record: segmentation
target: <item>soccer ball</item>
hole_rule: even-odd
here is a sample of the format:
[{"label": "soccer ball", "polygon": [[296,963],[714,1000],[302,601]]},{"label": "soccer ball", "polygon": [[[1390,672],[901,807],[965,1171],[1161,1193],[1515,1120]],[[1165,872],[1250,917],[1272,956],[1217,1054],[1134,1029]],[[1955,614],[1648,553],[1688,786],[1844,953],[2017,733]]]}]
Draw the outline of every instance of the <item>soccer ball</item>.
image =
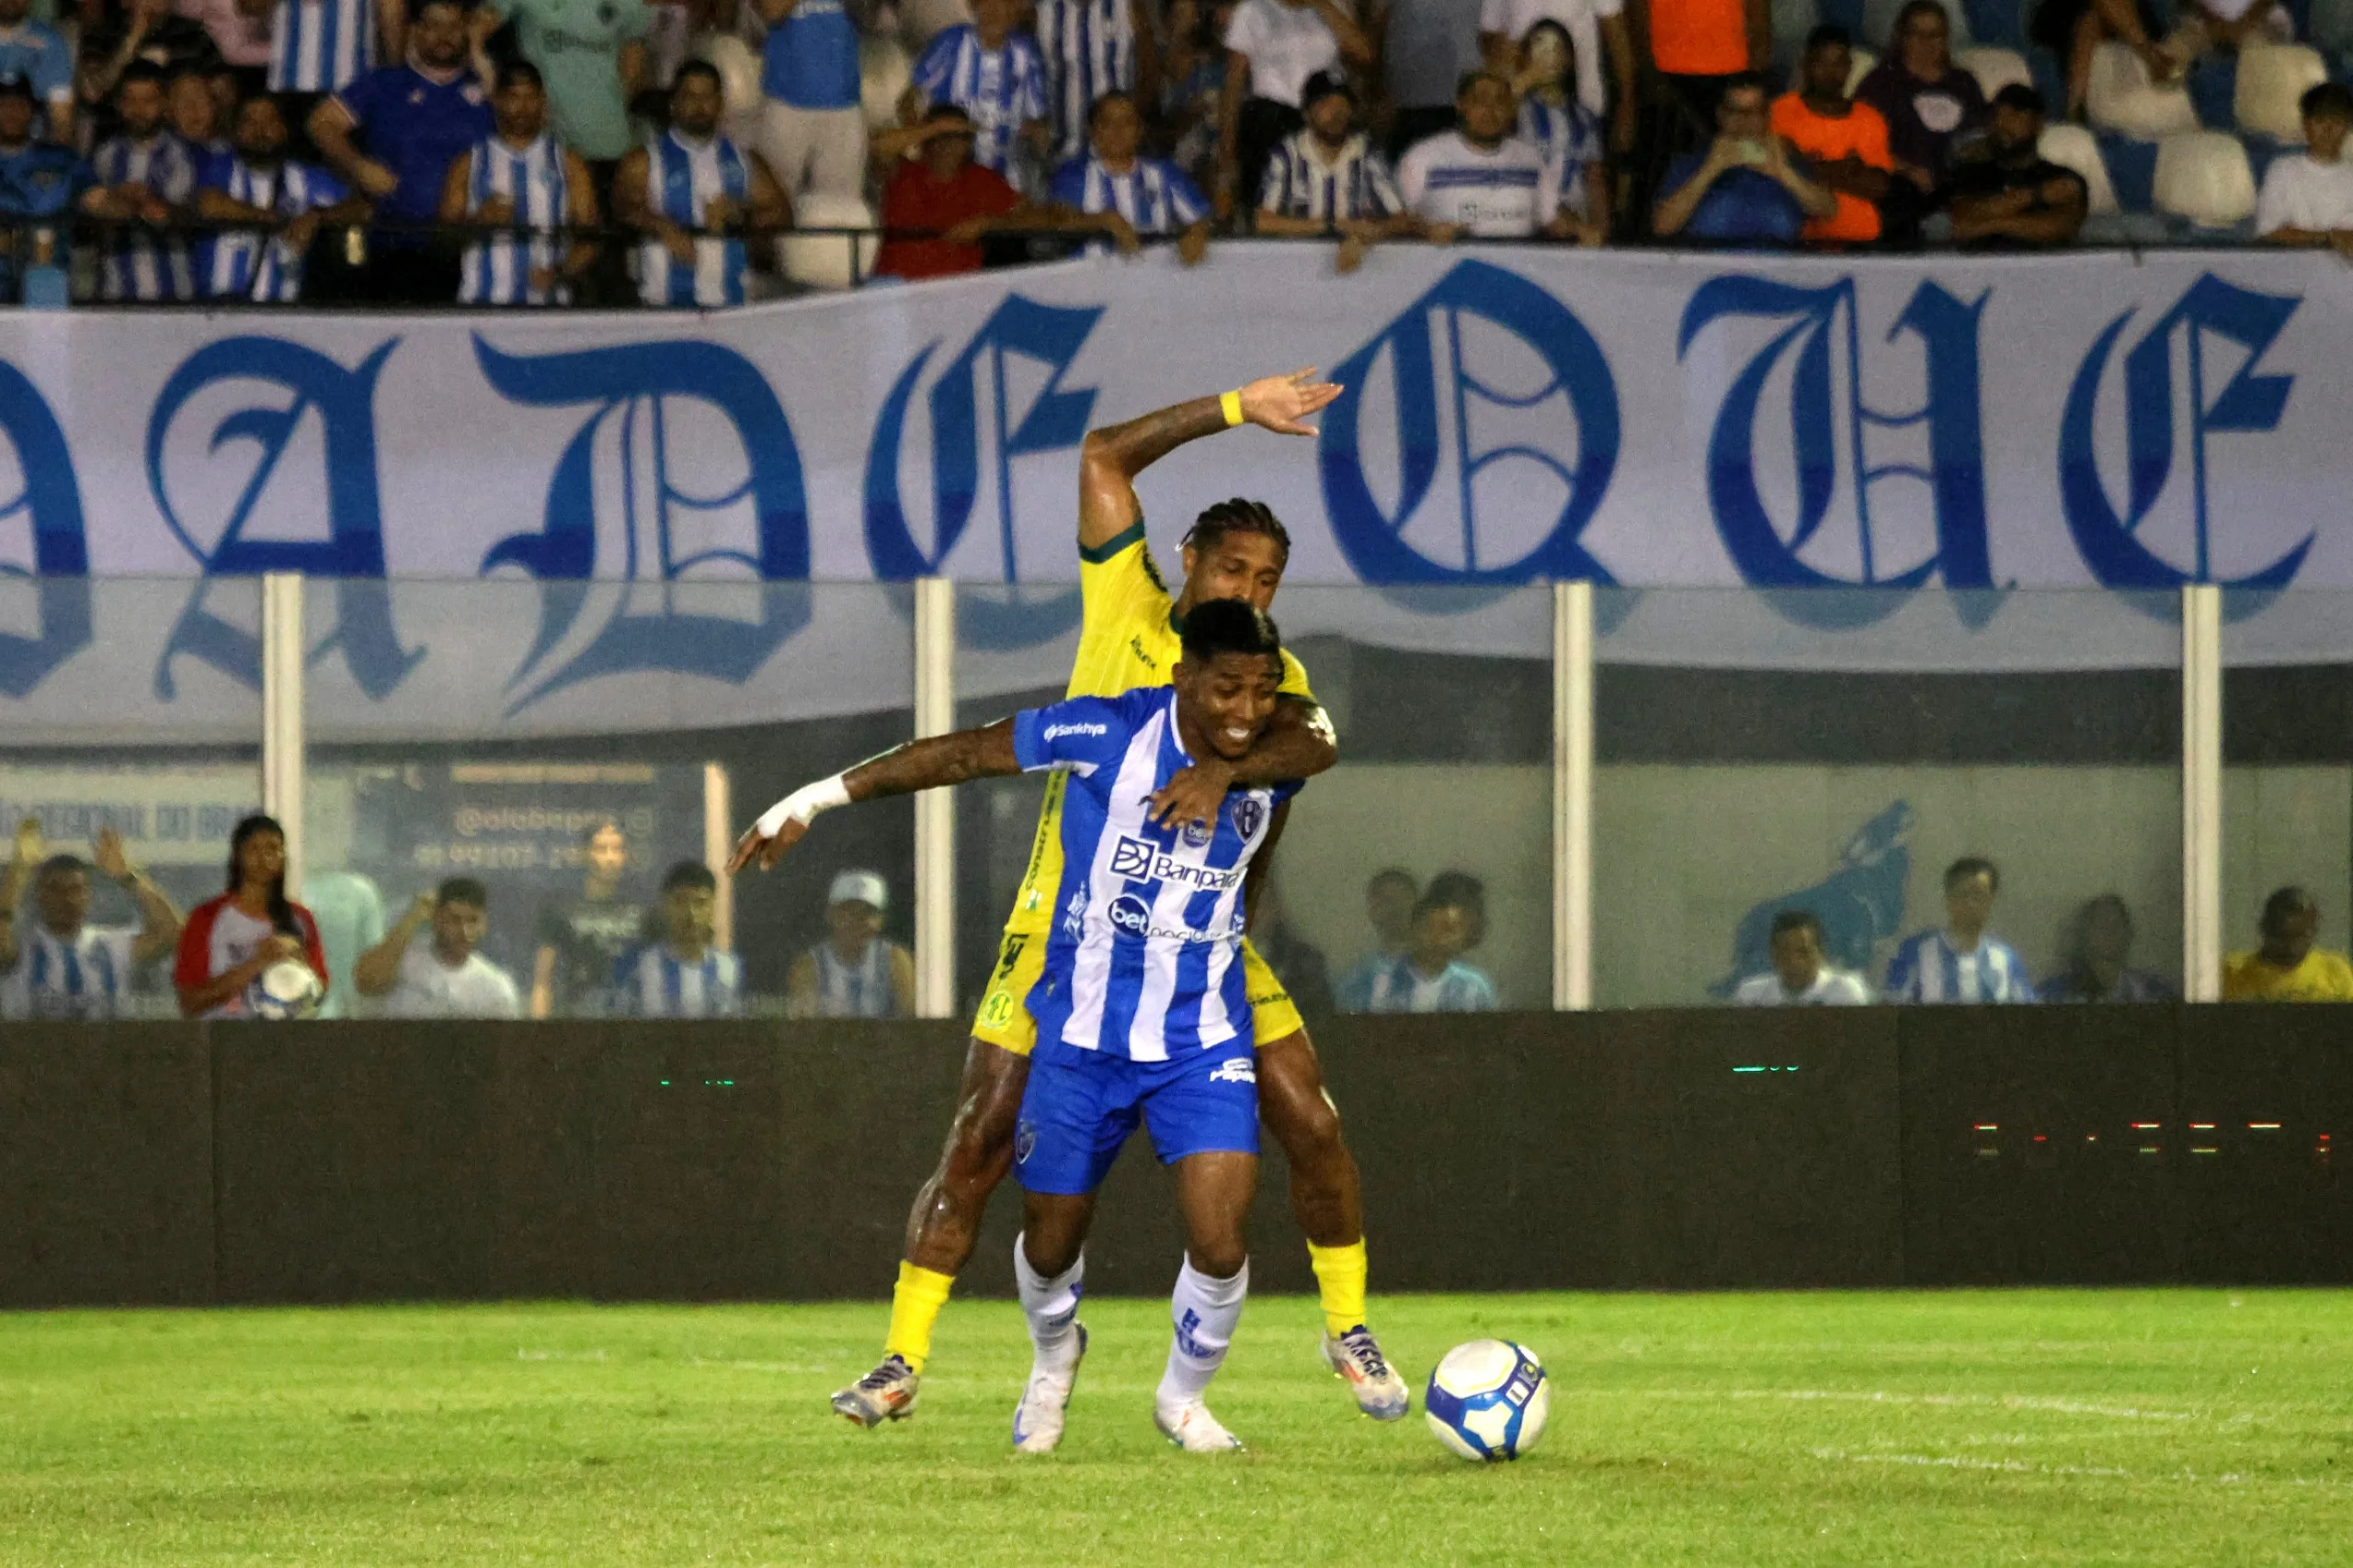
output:
[{"label": "soccer ball", "polygon": [[324,988],[317,975],[305,961],[287,958],[267,966],[245,991],[247,1008],[254,1017],[276,1020],[302,1018],[314,1012],[323,999]]},{"label": "soccer ball", "polygon": [[1449,1352],[1432,1374],[1425,1396],[1425,1418],[1440,1442],[1462,1459],[1483,1461],[1507,1461],[1531,1450],[1541,1437],[1549,1414],[1550,1385],[1539,1357],[1522,1346],[1495,1338],[1464,1344]]}]

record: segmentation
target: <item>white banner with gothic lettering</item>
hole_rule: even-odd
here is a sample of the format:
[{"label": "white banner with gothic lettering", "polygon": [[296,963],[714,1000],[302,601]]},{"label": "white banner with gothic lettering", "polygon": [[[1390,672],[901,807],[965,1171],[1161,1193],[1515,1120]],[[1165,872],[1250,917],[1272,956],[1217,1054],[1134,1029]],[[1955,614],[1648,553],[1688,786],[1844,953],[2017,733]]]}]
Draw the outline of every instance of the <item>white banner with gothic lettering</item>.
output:
[{"label": "white banner with gothic lettering", "polygon": [[20,735],[206,736],[245,726],[259,665],[245,574],[284,568],[342,580],[312,598],[320,724],[355,738],[719,724],[904,705],[912,679],[904,579],[938,571],[991,588],[962,607],[970,686],[1050,685],[1074,624],[1075,449],[1086,429],[1272,370],[1318,364],[1347,386],[1313,441],[1234,432],[1176,452],[1142,484],[1162,558],[1202,504],[1237,493],[1272,503],[1296,540],[1279,619],[1290,635],[1337,631],[1392,645],[1543,656],[1550,620],[1531,584],[1580,576],[1623,590],[1600,597],[1605,659],[1861,669],[2151,665],[2177,656],[2172,595],[2186,582],[2232,584],[2233,658],[2289,659],[2353,653],[2353,625],[2325,589],[2352,590],[2353,274],[2333,257],[2245,251],[2038,258],[1780,258],[1388,246],[1345,279],[1324,247],[1232,244],[1189,272],[1165,256],[1082,262],[718,313],[382,316],[17,312],[1,321],[0,717]]}]

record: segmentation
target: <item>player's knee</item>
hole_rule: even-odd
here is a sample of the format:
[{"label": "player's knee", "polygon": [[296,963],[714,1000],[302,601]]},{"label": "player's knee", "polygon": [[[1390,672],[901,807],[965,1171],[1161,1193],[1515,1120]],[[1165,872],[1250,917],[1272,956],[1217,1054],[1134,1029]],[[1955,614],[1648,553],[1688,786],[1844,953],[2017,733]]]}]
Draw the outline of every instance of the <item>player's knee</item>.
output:
[{"label": "player's knee", "polygon": [[1345,1148],[1339,1117],[1326,1096],[1301,1096],[1286,1101],[1280,1113],[1268,1119],[1294,1170],[1318,1170],[1344,1157]]},{"label": "player's knee", "polygon": [[1196,1272],[1215,1279],[1228,1279],[1240,1273],[1248,1259],[1246,1242],[1239,1234],[1198,1240],[1188,1245],[1188,1257]]}]

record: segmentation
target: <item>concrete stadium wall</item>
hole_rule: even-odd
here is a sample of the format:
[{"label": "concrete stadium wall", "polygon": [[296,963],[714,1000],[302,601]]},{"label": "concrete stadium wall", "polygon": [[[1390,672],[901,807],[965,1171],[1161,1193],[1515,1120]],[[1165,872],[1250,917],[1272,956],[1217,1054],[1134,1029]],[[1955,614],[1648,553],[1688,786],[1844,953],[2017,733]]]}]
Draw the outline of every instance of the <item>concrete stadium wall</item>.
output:
[{"label": "concrete stadium wall", "polygon": [[[2146,1008],[1620,1013],[1335,1020],[1319,1040],[1361,1167],[1379,1289],[1744,1288],[2188,1280],[2345,1282],[2353,1276],[2353,1203],[2333,1151],[2353,1130],[2353,1062],[2336,1008]],[[904,1215],[944,1129],[963,1051],[956,1025],[345,1025],[292,1027],[160,1025],[0,1029],[0,1305],[258,1303],[535,1297],[683,1300],[875,1297],[892,1277]],[[1110,1293],[1165,1290],[1180,1246],[1162,1173],[1136,1148],[1106,1187],[1089,1283]],[[1270,1153],[1254,1223],[1256,1278],[1269,1290],[1310,1288],[1279,1154]],[[1017,1194],[1000,1191],[964,1289],[1008,1294]]]}]

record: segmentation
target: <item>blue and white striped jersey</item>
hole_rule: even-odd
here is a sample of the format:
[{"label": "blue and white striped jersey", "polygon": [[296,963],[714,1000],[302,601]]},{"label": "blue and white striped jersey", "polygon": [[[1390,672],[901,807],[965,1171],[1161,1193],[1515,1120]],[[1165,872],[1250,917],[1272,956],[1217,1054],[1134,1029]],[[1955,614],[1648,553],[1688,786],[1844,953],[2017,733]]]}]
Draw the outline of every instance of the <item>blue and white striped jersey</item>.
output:
[{"label": "blue and white striped jersey", "polygon": [[[1055,174],[1051,189],[1051,200],[1084,213],[1119,212],[1141,236],[1176,234],[1208,216],[1210,208],[1190,177],[1170,161],[1138,154],[1126,174],[1114,174],[1091,152],[1086,158],[1066,164]],[[1107,248],[1109,242],[1101,240],[1095,247]]]},{"label": "blue and white striped jersey", "polygon": [[1137,45],[1131,0],[1036,0],[1034,29],[1043,58],[1055,131],[1053,159],[1058,163],[1079,157],[1086,152],[1089,110],[1096,100],[1110,91],[1133,92],[1137,85]]},{"label": "blue and white striped jersey", "polygon": [[551,288],[533,285],[531,272],[556,269],[567,246],[553,238],[553,231],[569,221],[569,172],[563,151],[550,133],[544,132],[519,150],[494,133],[472,147],[468,212],[479,212],[491,199],[504,197],[513,203],[513,225],[536,231],[527,237],[503,233],[470,244],[463,255],[459,301],[468,304],[542,305],[565,302],[570,291],[560,277]]},{"label": "blue and white striped jersey", "polygon": [[1023,123],[1048,117],[1050,110],[1042,57],[1035,41],[1024,33],[1009,34],[999,50],[985,49],[973,24],[962,24],[944,29],[927,45],[915,65],[911,80],[927,106],[949,101],[966,110],[975,129],[974,163],[1004,174],[1016,160],[1017,138]]},{"label": "blue and white striped jersey", "polygon": [[1372,974],[1363,1010],[1377,1014],[1419,1014],[1495,1010],[1498,1005],[1494,984],[1482,971],[1460,960],[1451,961],[1437,977],[1425,976],[1402,954]]},{"label": "blue and white striped jersey", "polygon": [[85,926],[71,938],[61,938],[39,922],[28,922],[21,934],[17,965],[0,982],[0,1018],[90,1021],[112,1019],[123,1016],[133,969],[133,950],[138,933],[131,927]]},{"label": "blue and white striped jersey", "polygon": [[[688,229],[700,227],[710,200],[722,194],[741,214],[747,207],[750,186],[748,164],[736,143],[722,135],[699,142],[672,129],[648,142],[647,193],[650,210]],[[650,239],[639,246],[638,266],[641,297],[647,305],[681,307],[742,304],[745,301],[745,247],[741,239],[709,237],[694,241],[694,266],[682,266],[663,244]]]},{"label": "blue and white striped jersey", "polygon": [[897,1017],[896,998],[892,983],[892,954],[899,950],[894,943],[877,937],[870,941],[860,960],[855,964],[844,962],[828,941],[808,949],[817,971],[818,987],[815,1016],[823,1017],[879,1018]]},{"label": "blue and white striped jersey", "polygon": [[1176,692],[1155,685],[1115,698],[1079,698],[1016,715],[1015,756],[1026,771],[1062,770],[1067,775],[1061,825],[1063,868],[1042,976],[1028,1001],[1041,1037],[1140,1061],[1165,1061],[1176,1052],[1250,1038],[1251,1017],[1241,955],[1245,926],[1244,882],[1249,861],[1264,842],[1276,809],[1299,790],[1297,783],[1230,791],[1214,826],[1204,833],[1157,827],[1146,818],[1149,795],[1192,762],[1177,733]]},{"label": "blue and white striped jersey", "polygon": [[1932,929],[1915,934],[1900,944],[1889,966],[1881,999],[1891,1003],[2029,1003],[2036,1000],[2027,967],[2010,946],[1990,936],[1982,936],[1973,952],[1960,953],[1942,930]]},{"label": "blue and white striped jersey", "polygon": [[[216,298],[244,298],[259,302],[296,302],[301,297],[303,257],[277,236],[249,232],[223,232],[210,241],[203,278],[206,293]],[[321,168],[294,161],[262,169],[236,156],[207,172],[206,184],[235,201],[290,219],[343,201],[347,192],[340,181]]]},{"label": "blue and white striped jersey", "polygon": [[271,56],[267,81],[269,92],[335,93],[374,66],[376,17],[373,0],[277,0],[272,15]]},{"label": "blue and white striped jersey", "polygon": [[1522,102],[1518,131],[1518,138],[1535,146],[1549,165],[1556,168],[1561,203],[1584,217],[1588,200],[1585,171],[1606,159],[1607,149],[1600,120],[1573,98],[1557,107],[1530,93]]},{"label": "blue and white striped jersey", "polygon": [[711,949],[698,965],[682,963],[662,944],[651,944],[629,951],[617,962],[611,988],[613,1011],[618,1016],[666,1018],[733,1017],[741,1016],[741,964],[736,955]]},{"label": "blue and white striped jersey", "polygon": [[1302,129],[1279,143],[1269,161],[1261,186],[1261,210],[1281,216],[1333,223],[1349,221],[1385,219],[1404,210],[1404,201],[1386,163],[1362,133],[1353,135],[1328,160],[1324,146],[1310,130]]},{"label": "blue and white striped jersey", "polygon": [[[121,229],[100,263],[100,296],[105,301],[188,301],[197,296],[194,270],[188,242],[182,237],[159,238],[144,229]],[[91,156],[95,183],[108,187],[137,183],[166,203],[180,207],[191,199],[199,180],[198,153],[185,142],[170,132],[160,132],[141,142],[119,135],[101,144]]]}]

